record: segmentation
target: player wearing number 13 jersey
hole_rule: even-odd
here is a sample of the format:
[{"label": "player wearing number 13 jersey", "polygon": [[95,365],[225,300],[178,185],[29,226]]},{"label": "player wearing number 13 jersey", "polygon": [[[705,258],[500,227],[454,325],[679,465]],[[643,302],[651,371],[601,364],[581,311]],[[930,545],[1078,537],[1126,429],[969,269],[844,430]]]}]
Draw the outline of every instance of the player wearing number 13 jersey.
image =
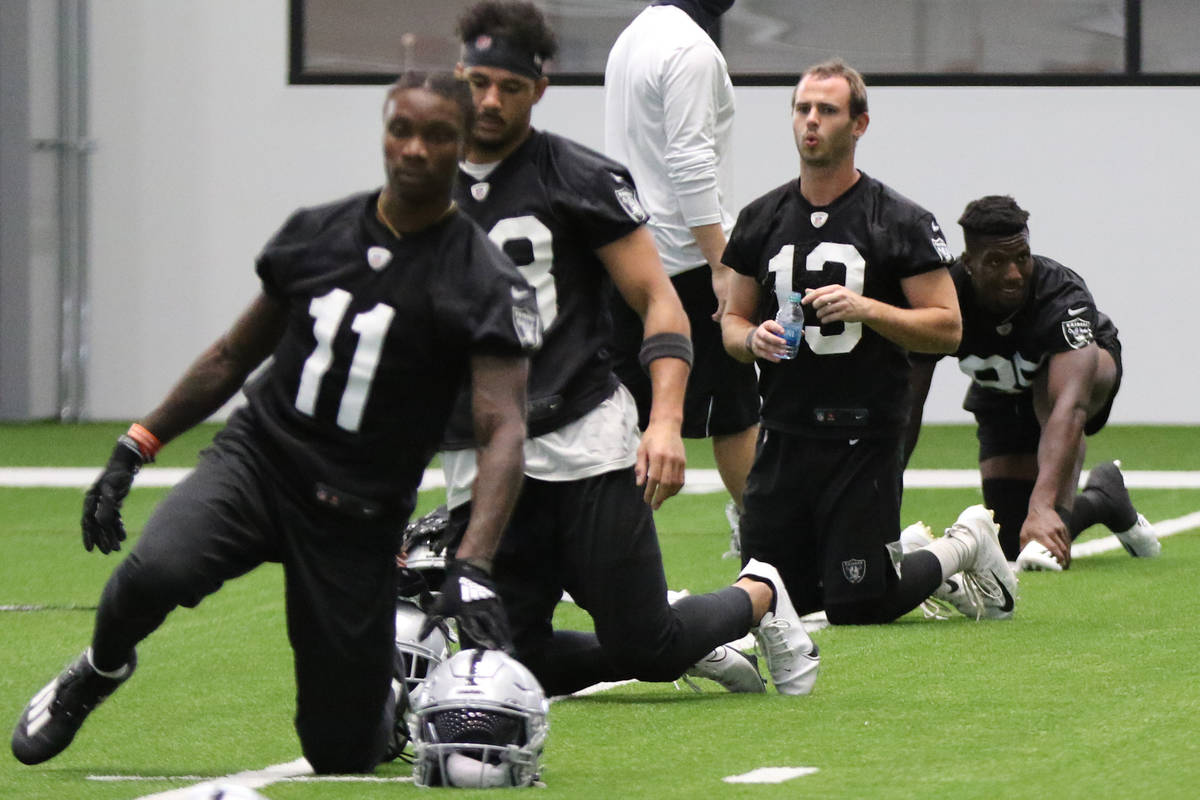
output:
[{"label": "player wearing number 13 jersey", "polygon": [[[471,520],[460,554],[490,559],[519,489],[528,357],[540,335],[529,286],[485,235],[450,201],[457,161],[473,112],[468,92],[453,76],[408,73],[388,93],[383,141],[387,181],[383,190],[295,213],[263,251],[257,265],[263,290],[231,328],[199,357],[161,404],[123,437],[84,503],[83,543],[107,553],[125,538],[119,510],[135,474],[161,445],[204,419],[232,397],[255,368],[272,357],[247,390],[249,402],[235,411],[191,474],[157,506],[132,551],[110,577],[100,601],[91,647],[30,702],[13,735],[12,750],[25,764],[46,761],[68,746],[90,710],[130,676],[136,663],[134,648],[179,605],[193,607],[227,582],[270,560],[283,564],[289,640],[293,648],[297,690],[296,725],[304,755],[318,772],[370,772],[382,756],[391,730],[396,548],[426,464],[436,450],[453,395],[468,374],[477,392],[475,423],[480,439],[481,516]],[[494,618],[486,608],[465,605],[456,611],[460,626]]]},{"label": "player wearing number 13 jersey", "polygon": [[[838,60],[806,70],[793,94],[793,130],[801,161],[800,178],[757,199],[740,214],[722,260],[735,271],[722,329],[726,350],[745,362],[757,357],[761,369],[762,431],[747,485],[742,530],[743,558],[766,559],[778,567],[800,613],[824,609],[831,624],[885,623],[914,608],[955,572],[1004,563],[994,531],[944,537],[894,564],[901,498],[901,436],[906,420],[908,351],[950,352],[958,345],[962,324],[947,265],[953,258],[932,215],[854,167],[854,148],[868,126],[866,90],[859,73]],[[780,359],[783,329],[773,315],[792,292],[802,293],[805,327],[796,358]],[[1011,614],[1012,604],[990,574],[982,578],[999,601],[996,614]]]}]

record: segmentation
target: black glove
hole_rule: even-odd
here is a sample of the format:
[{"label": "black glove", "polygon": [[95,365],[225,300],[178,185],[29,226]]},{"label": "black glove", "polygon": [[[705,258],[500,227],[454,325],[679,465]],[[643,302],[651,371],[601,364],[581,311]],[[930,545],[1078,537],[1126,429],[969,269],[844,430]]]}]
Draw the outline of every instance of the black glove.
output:
[{"label": "black glove", "polygon": [[429,609],[419,635],[423,640],[439,621],[452,617],[456,619],[460,636],[479,648],[502,650],[511,655],[514,649],[508,622],[494,583],[487,572],[465,561],[455,560],[449,564],[441,592]]},{"label": "black glove", "polygon": [[81,522],[83,543],[88,552],[97,546],[102,553],[120,550],[120,542],[126,538],[120,511],[121,506],[129,491],[134,477],[144,463],[139,446],[127,436],[121,436],[103,472],[85,495]]}]

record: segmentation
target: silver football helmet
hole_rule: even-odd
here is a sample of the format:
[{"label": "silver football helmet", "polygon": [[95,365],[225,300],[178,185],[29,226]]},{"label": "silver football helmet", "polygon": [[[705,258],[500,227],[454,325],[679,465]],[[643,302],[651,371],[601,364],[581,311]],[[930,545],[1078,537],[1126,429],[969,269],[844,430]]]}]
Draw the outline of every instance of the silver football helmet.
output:
[{"label": "silver football helmet", "polygon": [[409,736],[406,719],[411,696],[434,668],[450,656],[450,642],[445,628],[436,625],[422,638],[419,633],[427,617],[417,603],[400,598],[397,603],[395,626],[394,672],[392,684],[392,691],[395,704],[395,726],[386,756],[388,760],[400,757],[411,761],[411,753],[408,748]]},{"label": "silver football helmet", "polygon": [[402,549],[407,555],[406,562],[408,567],[423,572],[429,570],[444,570],[446,566],[447,552],[451,537],[448,507],[443,505],[409,523],[406,527],[402,540]]},{"label": "silver football helmet", "polygon": [[413,778],[418,786],[448,786],[482,788],[531,785],[538,777],[539,762],[547,735],[549,703],[540,685],[529,669],[499,650],[465,649],[437,666],[413,695],[408,718],[415,752]]}]

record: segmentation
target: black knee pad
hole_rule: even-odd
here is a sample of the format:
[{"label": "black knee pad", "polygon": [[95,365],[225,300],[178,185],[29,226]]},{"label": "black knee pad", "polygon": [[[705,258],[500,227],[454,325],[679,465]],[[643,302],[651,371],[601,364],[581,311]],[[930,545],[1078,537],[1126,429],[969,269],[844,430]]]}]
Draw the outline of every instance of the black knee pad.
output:
[{"label": "black knee pad", "polygon": [[999,526],[999,538],[1006,557],[1010,561],[1016,560],[1020,549],[1020,532],[1026,517],[1030,498],[1035,484],[1034,480],[1003,478],[990,478],[982,480],[982,490],[985,506],[994,511],[994,520]]}]

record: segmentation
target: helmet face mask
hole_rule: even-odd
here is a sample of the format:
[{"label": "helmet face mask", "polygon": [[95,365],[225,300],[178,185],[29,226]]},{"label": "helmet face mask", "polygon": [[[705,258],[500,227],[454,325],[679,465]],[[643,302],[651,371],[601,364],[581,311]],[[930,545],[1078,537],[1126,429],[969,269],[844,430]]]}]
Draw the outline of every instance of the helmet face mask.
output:
[{"label": "helmet face mask", "polygon": [[539,762],[548,729],[548,700],[535,678],[523,665],[498,650],[464,650],[436,667],[413,695],[408,718],[415,752],[413,777],[417,785],[473,787],[529,786],[537,779]]}]

